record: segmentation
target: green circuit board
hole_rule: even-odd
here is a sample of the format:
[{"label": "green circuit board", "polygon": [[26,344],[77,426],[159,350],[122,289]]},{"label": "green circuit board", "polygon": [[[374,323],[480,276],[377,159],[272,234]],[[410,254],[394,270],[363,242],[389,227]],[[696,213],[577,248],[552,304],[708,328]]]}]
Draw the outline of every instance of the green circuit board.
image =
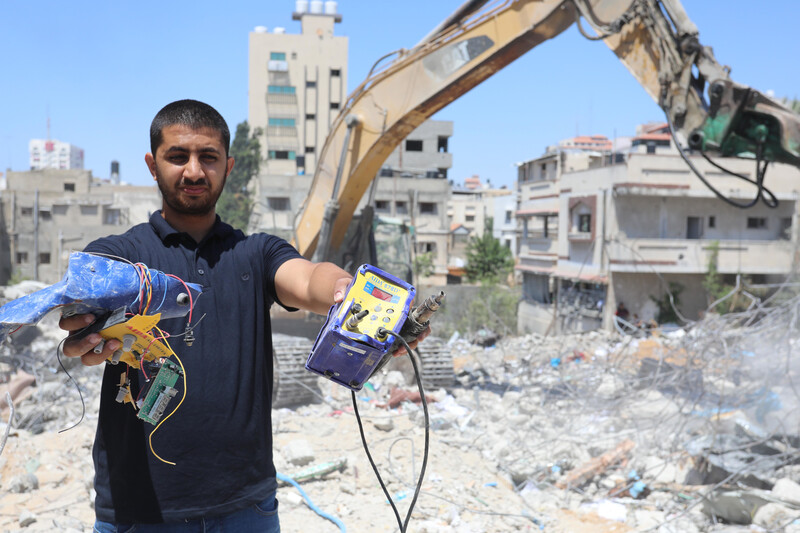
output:
[{"label": "green circuit board", "polygon": [[182,373],[181,368],[177,365],[166,359],[156,374],[150,387],[140,407],[137,417],[153,425],[157,424],[163,415],[169,402],[178,392],[174,387]]}]

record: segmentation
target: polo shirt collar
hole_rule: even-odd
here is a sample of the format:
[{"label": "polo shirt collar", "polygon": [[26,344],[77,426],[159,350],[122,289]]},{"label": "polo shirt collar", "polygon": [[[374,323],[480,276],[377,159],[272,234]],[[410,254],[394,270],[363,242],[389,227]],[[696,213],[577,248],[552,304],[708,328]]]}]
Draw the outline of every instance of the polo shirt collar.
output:
[{"label": "polo shirt collar", "polygon": [[[168,239],[173,238],[180,239],[183,233],[173,228],[164,218],[161,213],[161,210],[157,210],[150,217],[149,222],[161,240],[166,243]],[[207,241],[215,236],[221,238],[225,237],[233,232],[233,228],[229,225],[221,221],[219,215],[216,215],[214,224],[209,232],[202,241]]]}]

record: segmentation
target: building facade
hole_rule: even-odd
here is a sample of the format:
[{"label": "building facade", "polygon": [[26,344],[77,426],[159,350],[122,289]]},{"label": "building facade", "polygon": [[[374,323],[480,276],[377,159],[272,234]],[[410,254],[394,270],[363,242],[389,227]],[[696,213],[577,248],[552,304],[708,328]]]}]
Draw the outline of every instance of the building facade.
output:
[{"label": "building facade", "polygon": [[63,170],[84,168],[84,151],[80,148],[71,144],[57,140],[45,139],[33,139],[29,141],[29,161],[31,170],[52,169],[59,169]]},{"label": "building facade", "polygon": [[32,279],[51,284],[61,280],[65,272],[70,252],[82,250],[89,242],[106,235],[123,233],[133,225],[147,221],[152,213],[161,207],[161,196],[156,186],[115,185],[108,181],[98,180],[87,170],[57,170],[47,169],[27,172],[7,172],[6,188],[0,192],[0,208],[2,212],[0,234],[0,260],[0,284],[6,284],[12,279]]},{"label": "building facade", "polygon": [[489,218],[492,218],[493,236],[510,249],[514,256],[516,251],[516,232],[514,213],[516,206],[516,196],[512,190],[504,188],[499,189],[493,188],[487,183],[483,183],[477,175],[465,178],[463,185],[453,187],[448,205],[448,220],[450,227],[448,270],[450,282],[458,282],[465,272],[467,246],[471,238],[482,236]]},{"label": "building facade", "polygon": [[[649,321],[658,318],[658,302],[677,289],[679,314],[688,320],[700,318],[711,302],[703,286],[710,262],[716,254],[718,270],[732,286],[738,276],[745,276],[752,284],[768,284],[784,278],[793,269],[797,234],[797,186],[800,170],[784,165],[771,165],[765,184],[780,201],[774,210],[760,203],[749,209],[738,209],[717,198],[690,170],[676,151],[663,127],[639,131],[626,154],[586,158],[585,154],[560,151],[530,161],[519,167],[520,254],[517,268],[523,278],[523,301],[519,310],[519,331],[568,331],[614,327],[614,315],[618,305],[623,302],[633,320]],[[689,156],[701,173],[726,196],[742,203],[755,195],[755,190],[707,163],[700,155]],[[744,175],[755,176],[755,161],[734,159],[720,161],[726,168]]]},{"label": "building facade", "polygon": [[[451,189],[447,176],[452,164],[452,155],[448,150],[449,139],[453,134],[453,122],[429,120],[410,133],[406,138],[388,157],[374,183],[375,189],[372,201],[377,216],[395,218],[412,227],[412,246],[415,256],[429,253],[433,263],[432,272],[416,281],[428,284],[445,284],[447,277],[448,251],[448,201]],[[370,193],[360,201],[359,210],[370,201]]]},{"label": "building facade", "polygon": [[316,165],[316,158],[322,149],[330,127],[347,97],[347,66],[348,38],[334,35],[335,24],[343,19],[336,11],[336,2],[297,2],[297,10],[292,17],[301,22],[301,34],[287,34],[284,28],[275,28],[270,32],[265,27],[258,27],[249,36],[249,80],[248,121],[252,131],[259,127],[262,156],[260,172],[253,187],[256,200],[251,221],[251,230],[269,231],[287,238],[291,237],[295,214],[302,204],[310,187]]}]

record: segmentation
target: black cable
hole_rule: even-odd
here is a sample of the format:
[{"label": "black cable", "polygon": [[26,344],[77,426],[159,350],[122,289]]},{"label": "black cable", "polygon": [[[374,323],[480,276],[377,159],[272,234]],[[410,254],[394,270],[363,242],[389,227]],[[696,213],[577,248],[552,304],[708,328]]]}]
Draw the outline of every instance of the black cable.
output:
[{"label": "black cable", "polygon": [[425,427],[425,440],[422,464],[416,488],[404,521],[401,522],[400,516],[396,506],[388,492],[369,450],[366,440],[360,415],[358,409],[355,391],[351,391],[352,401],[364,449],[373,470],[385,495],[391,506],[396,518],[401,533],[405,533],[421,489],[427,464],[429,449],[430,419],[426,400],[421,379],[421,374],[409,344],[400,336],[391,331],[379,328],[378,335],[395,335],[403,344],[412,363],[424,413]]},{"label": "black cable", "polygon": [[59,364],[68,377],[76,387],[82,404],[82,411],[79,421],[69,427],[59,430],[58,433],[62,433],[78,426],[84,419],[86,411],[86,407],[80,386],[74,378],[68,372],[61,359],[61,353],[64,343],[67,339],[66,338],[61,341],[56,349],[56,353]]},{"label": "black cable", "polygon": [[708,181],[690,160],[679,142],[670,116],[667,111],[666,116],[671,136],[681,157],[690,169],[706,186],[712,192],[720,199],[732,206],[743,209],[752,207],[760,200],[770,208],[778,207],[778,201],[776,197],[764,184],[765,174],[769,161],[763,161],[763,143],[757,144],[756,165],[756,181],[748,177],[731,171],[712,161],[704,152],[700,152],[706,160],[714,166],[727,174],[757,186],[757,192],[754,199],[746,203],[740,203],[725,196]]}]

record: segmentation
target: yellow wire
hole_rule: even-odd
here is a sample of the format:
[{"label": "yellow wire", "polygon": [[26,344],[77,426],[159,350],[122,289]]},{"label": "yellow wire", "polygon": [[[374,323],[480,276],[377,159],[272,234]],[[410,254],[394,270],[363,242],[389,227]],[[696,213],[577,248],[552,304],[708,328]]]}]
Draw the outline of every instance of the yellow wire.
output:
[{"label": "yellow wire", "polygon": [[147,279],[146,283],[147,291],[147,302],[145,308],[145,312],[142,314],[146,314],[149,309],[152,299],[152,277],[151,273],[149,269],[145,269],[146,279]]},{"label": "yellow wire", "polygon": [[162,459],[154,450],[152,443],[152,436],[161,426],[161,425],[175,413],[181,405],[186,397],[187,391],[186,372],[183,363],[171,347],[162,330],[156,326],[155,326],[169,350],[177,360],[183,372],[184,393],[179,403],[167,416],[162,419],[149,435],[149,441],[150,449],[154,456],[163,462],[170,465],[174,466],[176,463]]}]

